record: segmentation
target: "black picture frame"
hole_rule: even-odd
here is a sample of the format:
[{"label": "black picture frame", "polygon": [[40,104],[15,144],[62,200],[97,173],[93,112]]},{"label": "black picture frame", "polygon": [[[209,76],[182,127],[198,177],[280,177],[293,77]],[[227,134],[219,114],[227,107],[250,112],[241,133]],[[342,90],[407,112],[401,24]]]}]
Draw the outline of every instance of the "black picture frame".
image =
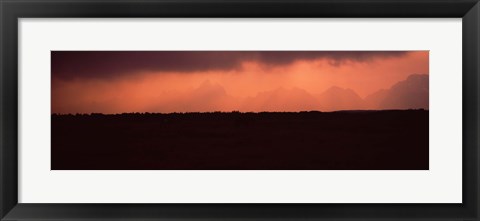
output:
[{"label": "black picture frame", "polygon": [[[479,99],[479,45],[480,6],[477,0],[298,0],[243,0],[145,0],[139,1],[133,0],[101,1],[85,0],[0,0],[1,30],[0,49],[1,84],[0,97],[0,148],[1,152],[0,213],[1,220],[100,220],[104,219],[151,220],[181,220],[194,219],[211,220],[238,219],[261,220],[284,219],[351,220],[387,219],[394,220],[479,220]],[[236,17],[260,17],[264,18],[297,17],[361,17],[382,18],[393,17],[420,18],[429,17],[434,18],[453,17],[462,18],[463,74],[463,204],[457,204],[28,204],[18,203],[18,80],[18,18],[50,18],[69,17],[107,18],[156,17],[213,17],[217,18]]]}]

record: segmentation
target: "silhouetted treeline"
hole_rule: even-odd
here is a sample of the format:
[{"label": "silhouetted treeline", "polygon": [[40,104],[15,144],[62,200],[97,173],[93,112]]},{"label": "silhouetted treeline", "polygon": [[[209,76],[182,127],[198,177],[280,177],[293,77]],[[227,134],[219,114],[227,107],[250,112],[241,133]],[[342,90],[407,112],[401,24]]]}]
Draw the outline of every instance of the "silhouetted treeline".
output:
[{"label": "silhouetted treeline", "polygon": [[316,111],[300,112],[267,112],[257,113],[225,112],[197,113],[140,113],[106,114],[101,113],[66,115],[52,114],[52,169],[57,170],[80,169],[85,170],[112,169],[199,170],[257,170],[347,170],[428,169],[429,130],[428,110],[356,111],[320,112]]},{"label": "silhouetted treeline", "polygon": [[255,115],[262,114],[260,115],[283,114],[306,114],[329,113],[340,113],[338,112],[347,113],[347,112],[354,113],[382,112],[401,111],[425,111],[425,109],[422,108],[418,109],[396,110],[342,110],[326,112],[313,110],[311,111],[289,112],[271,112],[267,111],[263,112],[243,112],[237,111],[225,112],[221,111],[205,112],[177,112],[167,113],[145,112],[139,112],[117,113],[113,114],[95,113],[66,113],[68,114],[60,113],[53,113],[52,116],[132,116],[141,115],[150,116],[155,115],[153,116],[166,115],[209,115],[213,114],[218,115],[230,115],[234,114],[251,115]]}]

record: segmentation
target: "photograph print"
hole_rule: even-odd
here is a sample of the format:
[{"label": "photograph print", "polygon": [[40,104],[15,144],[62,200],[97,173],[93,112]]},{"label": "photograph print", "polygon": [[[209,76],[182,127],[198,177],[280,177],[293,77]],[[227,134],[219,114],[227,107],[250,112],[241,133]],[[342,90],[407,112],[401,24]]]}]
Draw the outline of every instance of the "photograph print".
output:
[{"label": "photograph print", "polygon": [[51,170],[429,170],[429,51],[51,51]]}]

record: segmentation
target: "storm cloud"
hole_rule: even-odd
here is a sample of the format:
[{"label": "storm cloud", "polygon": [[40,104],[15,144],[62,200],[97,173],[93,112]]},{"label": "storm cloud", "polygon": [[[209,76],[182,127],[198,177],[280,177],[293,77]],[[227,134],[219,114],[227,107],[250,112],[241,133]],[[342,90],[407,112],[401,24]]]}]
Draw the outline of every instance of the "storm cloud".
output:
[{"label": "storm cloud", "polygon": [[257,62],[261,64],[268,65],[278,66],[291,64],[296,61],[306,61],[320,59],[327,59],[334,65],[340,65],[347,61],[366,62],[379,59],[404,56],[410,52],[404,51],[51,51],[51,63],[52,77],[58,79],[66,80],[77,79],[105,79],[114,78],[127,75],[134,75],[145,71],[166,72],[189,73],[203,71],[224,71],[233,70],[241,68],[243,62]]}]

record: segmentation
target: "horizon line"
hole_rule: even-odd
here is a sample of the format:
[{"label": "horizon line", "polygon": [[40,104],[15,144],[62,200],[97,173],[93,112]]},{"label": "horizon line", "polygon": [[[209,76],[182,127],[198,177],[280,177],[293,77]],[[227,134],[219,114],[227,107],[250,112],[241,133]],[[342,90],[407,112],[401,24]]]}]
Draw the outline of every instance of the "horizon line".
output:
[{"label": "horizon line", "polygon": [[62,115],[60,116],[67,115],[103,115],[158,115],[181,114],[238,114],[247,114],[282,113],[324,113],[347,112],[370,112],[393,111],[429,111],[429,109],[421,108],[411,108],[409,109],[352,109],[329,111],[312,110],[304,111],[263,111],[257,112],[249,111],[245,112],[239,111],[222,111],[190,112],[133,112],[111,113],[103,113],[99,112],[83,113],[51,113],[51,115]]}]

